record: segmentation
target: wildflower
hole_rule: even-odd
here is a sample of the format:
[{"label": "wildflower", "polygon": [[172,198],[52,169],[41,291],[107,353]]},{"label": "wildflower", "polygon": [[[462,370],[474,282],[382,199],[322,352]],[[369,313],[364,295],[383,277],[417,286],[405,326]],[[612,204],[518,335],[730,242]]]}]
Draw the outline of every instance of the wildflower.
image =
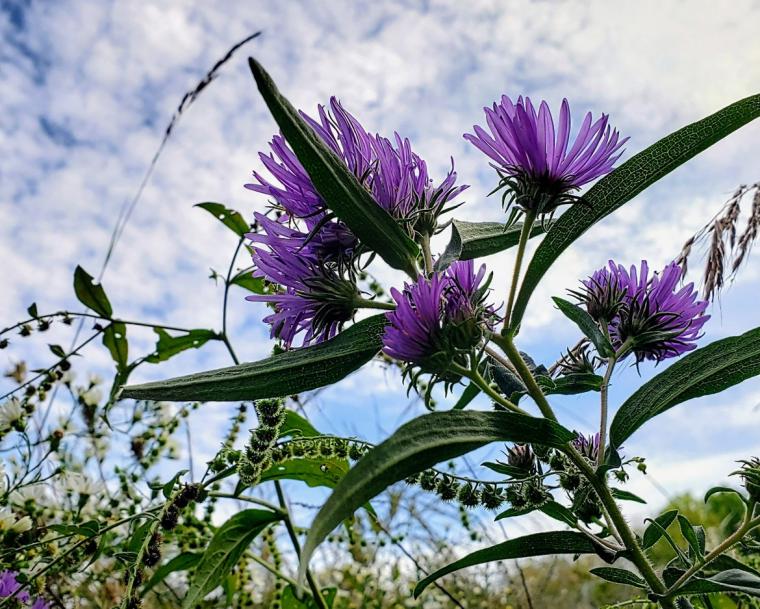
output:
[{"label": "wildflower", "polygon": [[259,214],[257,217],[268,232],[260,235],[251,235],[252,239],[268,248],[254,247],[252,253],[255,269],[254,276],[261,277],[274,284],[281,286],[281,290],[273,294],[247,296],[248,301],[272,303],[275,311],[263,320],[271,326],[271,337],[281,339],[287,348],[291,347],[297,335],[304,333],[303,345],[323,341],[334,336],[353,316],[358,292],[354,283],[341,277],[335,269],[321,261],[309,249],[301,249],[291,230]]},{"label": "wildflower", "polygon": [[444,273],[436,272],[429,278],[420,275],[414,284],[406,284],[402,292],[392,288],[391,294],[397,305],[396,309],[386,314],[389,324],[386,328],[383,340],[385,353],[391,357],[419,366],[426,371],[444,375],[449,365],[461,354],[468,352],[480,343],[484,329],[493,325],[495,318],[494,310],[484,304],[490,278],[481,286],[486,273],[484,264],[475,274],[472,260],[455,262]]},{"label": "wildflower", "polygon": [[509,465],[524,472],[525,476],[531,475],[535,473],[536,469],[535,457],[529,444],[516,444],[507,450],[507,461]]},{"label": "wildflower", "polygon": [[31,518],[28,516],[24,516],[18,519],[8,508],[0,509],[0,532],[8,531],[14,533],[22,533],[31,529],[33,525]]},{"label": "wildflower", "polygon": [[760,502],[760,459],[755,457],[748,460],[741,461],[743,468],[733,473],[740,475],[743,479],[744,485],[752,501],[756,502]]},{"label": "wildflower", "polygon": [[542,101],[537,112],[529,97],[519,97],[516,104],[505,95],[491,108],[484,108],[490,134],[480,126],[473,126],[474,134],[464,134],[465,138],[491,159],[502,180],[502,185],[509,188],[509,198],[520,210],[537,215],[553,212],[558,206],[575,202],[579,198],[572,194],[582,186],[608,173],[623,152],[618,152],[628,138],[620,140],[617,130],[613,130],[608,123],[608,116],[604,114],[593,125],[591,112],[587,113],[579,130],[571,143],[571,121],[569,105],[566,99],[562,102],[557,130],[547,103]]},{"label": "wildflower", "polygon": [[0,433],[11,430],[23,431],[23,420],[25,416],[25,412],[18,398],[12,397],[3,404],[0,408]]},{"label": "wildflower", "polygon": [[638,270],[634,265],[628,269],[610,260],[608,267],[595,272],[590,279],[583,282],[583,290],[571,292],[584,305],[591,316],[608,329],[615,350],[627,349],[620,357],[625,356],[632,351],[636,357],[637,363],[647,359],[659,362],[677,356],[694,349],[702,328],[711,316],[704,314],[708,301],[699,300],[692,283],[678,289],[681,276],[680,267],[674,262],[670,263],[659,273],[655,273],[650,277],[648,264],[643,260]]},{"label": "wildflower", "polygon": [[25,604],[29,602],[30,598],[28,593],[24,591],[19,592],[21,585],[17,580],[18,573],[14,571],[7,570],[0,572],[0,598],[6,598],[14,595],[20,602]]},{"label": "wildflower", "polygon": [[579,452],[593,463],[596,463],[598,457],[600,442],[600,434],[598,433],[594,435],[585,436],[578,433],[573,441],[573,445]]}]

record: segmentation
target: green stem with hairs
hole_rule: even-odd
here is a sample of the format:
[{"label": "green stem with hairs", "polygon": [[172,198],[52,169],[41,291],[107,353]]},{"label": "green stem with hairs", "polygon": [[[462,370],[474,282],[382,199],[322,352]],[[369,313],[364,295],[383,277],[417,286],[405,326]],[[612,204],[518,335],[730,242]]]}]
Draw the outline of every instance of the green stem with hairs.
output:
[{"label": "green stem with hairs", "polygon": [[530,416],[528,413],[517,406],[493,389],[485,378],[476,370],[466,368],[457,364],[453,364],[449,369],[469,379],[496,403],[513,412],[523,415]]},{"label": "green stem with hairs", "polygon": [[396,308],[395,304],[381,301],[365,299],[357,296],[353,303],[355,308],[377,309],[382,310],[395,310]]},{"label": "green stem with hairs", "polygon": [[503,335],[513,334],[515,329],[511,327],[511,315],[513,310],[514,302],[520,277],[525,250],[536,218],[536,213],[532,211],[526,212],[517,248],[514,268],[508,297],[507,306],[504,319],[504,327],[502,331]]}]

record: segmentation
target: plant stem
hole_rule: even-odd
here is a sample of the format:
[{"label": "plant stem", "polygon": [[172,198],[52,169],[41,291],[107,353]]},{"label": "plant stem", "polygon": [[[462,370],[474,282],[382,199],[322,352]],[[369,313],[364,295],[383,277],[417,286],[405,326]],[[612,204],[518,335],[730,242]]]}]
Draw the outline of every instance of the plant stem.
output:
[{"label": "plant stem", "polygon": [[358,296],[354,301],[354,306],[357,308],[378,309],[383,310],[395,310],[396,306],[392,303],[389,303],[381,301],[365,299]]},{"label": "plant stem", "polygon": [[556,422],[557,418],[530,370],[512,341],[511,337],[495,335],[491,338],[501,347],[527,387],[529,393],[535,402],[544,417]]},{"label": "plant stem", "polygon": [[525,213],[524,221],[517,248],[516,256],[513,274],[508,297],[508,301],[504,320],[504,327],[501,333],[505,335],[513,331],[511,324],[511,317],[522,265],[524,254],[536,216],[535,212],[531,211]]},{"label": "plant stem", "polygon": [[[630,558],[655,594],[664,595],[666,590],[665,586],[658,576],[648,559],[639,545],[633,532],[630,528],[609,489],[605,480],[597,476],[593,468],[571,443],[562,450],[574,463],[593,487],[602,503],[607,510],[625,546],[630,553]],[[662,606],[669,609],[674,605],[663,598]]]},{"label": "plant stem", "polygon": [[615,356],[611,356],[608,360],[608,364],[600,389],[600,416],[599,445],[597,457],[597,467],[601,466],[604,461],[607,435],[608,411],[608,392],[610,379],[615,367],[616,361]]},{"label": "plant stem", "polygon": [[427,232],[422,232],[420,239],[420,243],[423,255],[423,260],[425,275],[428,276],[433,272],[433,263],[431,251],[430,236]]},{"label": "plant stem", "polygon": [[[278,501],[284,514],[284,520],[288,534],[299,561],[301,558],[301,547],[289,511],[280,482],[276,479],[274,483]],[[316,603],[319,609],[329,609],[313,576],[310,570],[306,568],[306,578]]]},{"label": "plant stem", "polygon": [[760,525],[760,518],[753,519],[753,513],[757,502],[751,502],[747,507],[747,509],[744,520],[740,527],[713,550],[705,556],[701,563],[696,563],[683,574],[667,591],[666,596],[670,597],[672,595],[696,573],[740,541],[750,530]]},{"label": "plant stem", "polygon": [[469,370],[454,363],[450,369],[455,372],[470,379],[475,384],[495,402],[507,409],[518,414],[529,416],[526,412],[501,395],[493,389],[485,378],[476,370]]}]

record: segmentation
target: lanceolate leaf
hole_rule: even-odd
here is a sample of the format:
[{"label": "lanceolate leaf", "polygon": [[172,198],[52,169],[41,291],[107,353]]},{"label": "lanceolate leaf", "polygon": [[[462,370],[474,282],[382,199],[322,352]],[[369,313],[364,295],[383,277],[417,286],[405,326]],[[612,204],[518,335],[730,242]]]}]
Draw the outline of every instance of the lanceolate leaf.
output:
[{"label": "lanceolate leaf", "polygon": [[573,433],[551,421],[507,412],[483,412],[452,410],[421,416],[402,426],[389,438],[364,456],[345,476],[320,510],[311,526],[302,554],[300,567],[302,576],[313,552],[332,530],[359,508],[390,485],[445,460],[451,459],[495,441],[533,442],[555,447],[563,445],[574,437]]},{"label": "lanceolate leaf", "polygon": [[158,363],[169,359],[180,352],[190,349],[199,348],[210,340],[220,340],[220,336],[215,331],[204,329],[195,329],[177,336],[170,335],[167,331],[158,327],[154,329],[158,337],[154,353],[147,357],[146,361],[152,363]]},{"label": "lanceolate leaf", "polygon": [[[443,271],[453,262],[457,260],[467,260],[483,257],[503,251],[517,245],[522,228],[522,223],[516,223],[509,227],[497,222],[468,222],[460,220],[452,220],[452,226],[451,239],[443,253],[436,262],[435,267],[436,271]],[[542,234],[546,231],[540,223],[535,225],[531,232],[531,237]]]},{"label": "lanceolate leaf", "polygon": [[605,580],[615,583],[627,585],[643,589],[647,589],[646,581],[630,571],[622,569],[609,567],[601,567],[589,570],[591,573]]},{"label": "lanceolate leaf", "polygon": [[526,274],[514,307],[511,326],[516,327],[524,315],[530,296],[546,272],[565,249],[597,222],[616,210],[646,188],[710,146],[759,116],[760,112],[760,95],[755,95],[739,101],[697,122],[687,126],[667,136],[633,157],[597,183],[584,196],[585,203],[573,205],[558,220],[538,247],[527,269]]},{"label": "lanceolate leaf", "polygon": [[211,214],[239,236],[241,237],[250,231],[250,227],[241,214],[235,210],[231,209],[220,203],[210,202],[196,204],[195,206],[203,209]]},{"label": "lanceolate leaf", "polygon": [[614,354],[614,350],[608,338],[604,335],[595,321],[583,308],[559,297],[554,297],[553,300],[562,313],[577,325],[581,331],[592,343],[602,357],[608,357]]},{"label": "lanceolate leaf", "polygon": [[579,532],[565,531],[550,532],[533,534],[510,540],[497,545],[474,552],[436,571],[418,583],[414,591],[415,598],[419,596],[427,586],[445,575],[470,566],[501,560],[548,555],[571,554],[596,554],[600,549],[585,535]]},{"label": "lanceolate leaf", "polygon": [[648,420],[678,404],[694,398],[720,392],[760,373],[760,327],[742,335],[719,340],[687,355],[653,378],[632,395],[621,407],[616,414],[611,425],[610,438],[613,445],[618,447]]},{"label": "lanceolate leaf", "polygon": [[310,390],[337,382],[373,358],[381,348],[381,336],[386,323],[385,316],[380,314],[361,321],[329,341],[309,347],[288,351],[260,361],[161,381],[124,387],[121,398],[171,401],[236,401],[285,396]]},{"label": "lanceolate leaf", "polygon": [[244,510],[234,515],[217,530],[198,563],[182,605],[183,609],[192,609],[228,575],[256,536],[270,524],[280,519],[279,515],[273,512],[264,510]]},{"label": "lanceolate leaf", "polygon": [[95,283],[93,277],[88,274],[81,266],[77,266],[74,275],[74,287],[75,293],[79,301],[87,307],[102,317],[109,318],[112,316],[112,307],[101,284]]},{"label": "lanceolate leaf", "polygon": [[288,479],[301,481],[312,487],[321,487],[334,488],[350,469],[346,459],[326,458],[298,458],[288,460],[272,466],[262,473],[260,481],[264,482],[274,480]]},{"label": "lanceolate leaf", "polygon": [[290,103],[278,90],[270,76],[257,61],[249,57],[249,64],[259,90],[280,129],[328,207],[345,223],[364,245],[376,252],[392,267],[406,272],[415,278],[417,274],[416,260],[419,250],[396,220],[375,201],[369,192],[316,134]]},{"label": "lanceolate leaf", "polygon": [[473,383],[469,383],[462,393],[460,397],[453,407],[454,410],[460,410],[466,408],[472,401],[481,391],[479,387]]},{"label": "lanceolate leaf", "polygon": [[642,543],[642,547],[646,549],[652,546],[662,537],[663,533],[672,523],[676,518],[678,514],[678,510],[670,510],[658,516],[644,531]]},{"label": "lanceolate leaf", "polygon": [[743,593],[755,597],[760,597],[760,577],[744,570],[732,569],[705,579],[696,577],[692,579],[676,592],[680,595],[685,595],[734,592],[737,593]]}]

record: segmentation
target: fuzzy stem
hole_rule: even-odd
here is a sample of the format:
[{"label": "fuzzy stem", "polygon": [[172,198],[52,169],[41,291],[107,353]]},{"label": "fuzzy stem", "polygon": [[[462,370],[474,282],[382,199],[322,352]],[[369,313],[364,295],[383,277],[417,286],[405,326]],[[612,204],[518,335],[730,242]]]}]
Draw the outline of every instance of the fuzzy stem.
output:
[{"label": "fuzzy stem", "polygon": [[666,597],[672,597],[682,585],[686,583],[689,579],[708,564],[713,561],[737,543],[751,530],[760,525],[760,517],[753,519],[756,502],[750,502],[747,508],[744,520],[740,527],[713,550],[705,556],[701,563],[696,563],[683,574],[667,591]]},{"label": "fuzzy stem", "polygon": [[608,409],[608,392],[610,379],[615,367],[616,361],[615,356],[611,356],[608,360],[608,364],[600,389],[600,416],[599,445],[597,457],[597,467],[601,466],[604,461],[607,435]]},{"label": "fuzzy stem", "polygon": [[504,335],[515,331],[511,326],[511,317],[525,251],[532,229],[536,216],[535,211],[526,212],[517,248],[514,269],[508,297],[508,301],[504,320],[504,327],[502,331]]},{"label": "fuzzy stem", "polygon": [[511,362],[525,384],[530,395],[536,403],[542,414],[546,418],[556,422],[557,418],[542,391],[522,357],[510,337],[495,335],[491,338],[500,346]]},{"label": "fuzzy stem", "polygon": [[377,309],[384,310],[395,310],[396,308],[395,304],[381,301],[365,299],[358,296],[354,301],[353,305],[357,308]]},{"label": "fuzzy stem", "polygon": [[433,272],[433,263],[431,251],[430,236],[427,232],[423,232],[420,237],[420,243],[423,255],[423,260],[425,275],[428,276]]},{"label": "fuzzy stem", "polygon": [[513,412],[523,415],[529,414],[517,406],[494,390],[483,376],[476,370],[469,370],[465,367],[454,364],[450,367],[450,370],[468,378],[496,403]]}]

